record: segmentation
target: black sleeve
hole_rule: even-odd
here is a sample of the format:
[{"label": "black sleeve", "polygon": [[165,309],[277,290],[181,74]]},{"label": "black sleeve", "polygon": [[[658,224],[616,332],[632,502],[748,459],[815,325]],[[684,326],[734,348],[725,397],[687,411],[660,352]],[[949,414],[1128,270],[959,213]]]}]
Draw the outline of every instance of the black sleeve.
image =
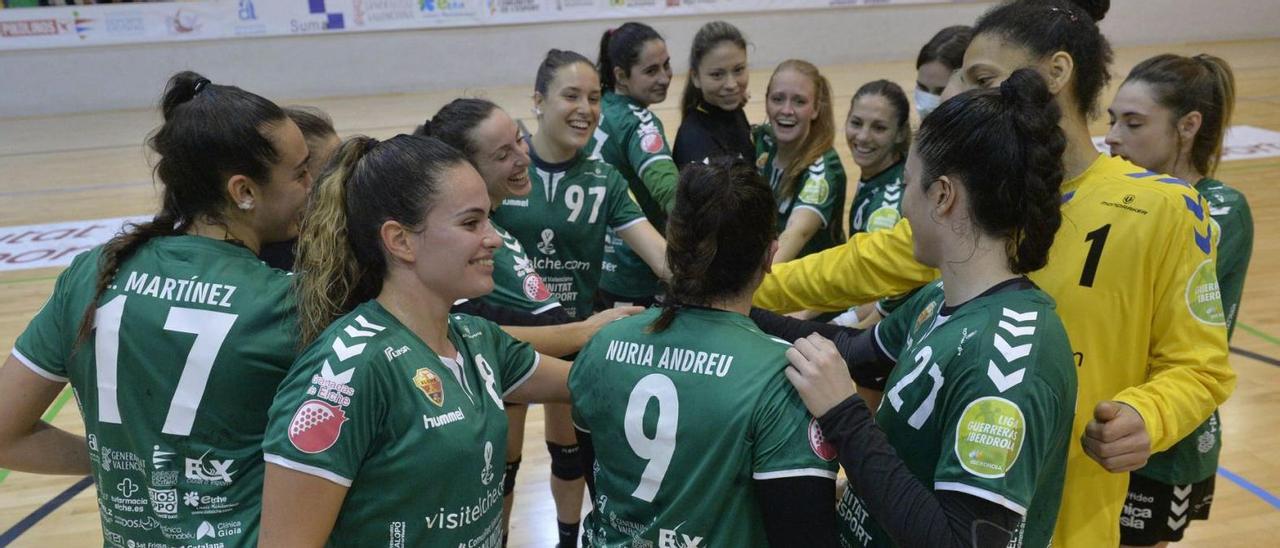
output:
[{"label": "black sleeve", "polygon": [[259,258],[263,260],[268,266],[285,271],[292,271],[295,260],[295,252],[297,241],[297,237],[290,240],[263,244],[260,248],[259,253]]},{"label": "black sleeve", "polygon": [[594,477],[595,458],[593,441],[590,433],[577,428],[575,424],[575,432],[579,447],[579,454],[582,462],[584,473],[584,477],[588,490],[588,496],[593,505],[596,499]]},{"label": "black sleeve", "polygon": [[702,126],[702,120],[692,113],[685,117],[677,132],[672,152],[674,161],[678,167],[700,162],[707,158],[725,153],[711,136],[707,129]]},{"label": "black sleeve", "polygon": [[895,364],[894,360],[889,356],[875,343],[872,330],[860,330],[828,323],[796,319],[756,307],[752,307],[750,314],[751,319],[766,333],[787,341],[794,341],[813,333],[817,333],[833,341],[849,368],[851,378],[860,386],[867,388],[883,391],[888,374]]},{"label": "black sleeve", "polygon": [[1008,545],[1022,521],[1022,516],[1007,508],[971,495],[948,491],[933,492],[911,473],[876,423],[862,399],[855,395],[835,407],[819,419],[825,438],[836,447],[842,465],[848,474],[849,484],[866,504],[869,514],[890,536],[896,545],[906,546],[1003,548]]},{"label": "black sleeve", "polygon": [[829,479],[803,476],[798,477],[763,480],[753,480],[760,506],[766,535],[770,546],[785,547],[795,546],[816,547],[838,547],[836,528],[835,499],[835,482]]},{"label": "black sleeve", "polygon": [[490,304],[472,299],[459,304],[455,304],[451,309],[450,313],[460,313],[480,317],[502,326],[538,326],[559,325],[573,321],[561,306],[536,315],[525,311]]}]

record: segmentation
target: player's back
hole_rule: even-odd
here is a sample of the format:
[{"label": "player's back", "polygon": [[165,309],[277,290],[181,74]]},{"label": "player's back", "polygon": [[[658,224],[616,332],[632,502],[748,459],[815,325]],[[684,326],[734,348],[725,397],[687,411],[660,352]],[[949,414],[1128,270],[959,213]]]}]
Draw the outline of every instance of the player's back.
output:
[{"label": "player's back", "polygon": [[255,542],[263,476],[261,445],[269,404],[296,351],[296,329],[287,273],[269,268],[244,247],[199,236],[158,237],[144,244],[121,264],[113,284],[99,297],[94,333],[70,355],[63,349],[72,349],[80,316],[93,298],[101,247],[78,258],[59,280],[53,297],[16,345],[26,357],[53,374],[67,377],[75,390],[84,416],[91,459],[97,481],[106,545],[124,544],[127,540],[178,544],[209,540],[235,545]]},{"label": "player's back", "polygon": [[821,435],[783,374],[788,344],[761,333],[746,315],[699,307],[683,307],[667,329],[653,334],[649,328],[662,311],[656,309],[612,323],[600,331],[579,355],[570,377],[576,426],[590,432],[595,454],[595,509],[584,527],[591,546],[753,546],[766,544],[759,505],[754,498],[753,480],[803,476],[834,477],[835,464],[818,455]]}]

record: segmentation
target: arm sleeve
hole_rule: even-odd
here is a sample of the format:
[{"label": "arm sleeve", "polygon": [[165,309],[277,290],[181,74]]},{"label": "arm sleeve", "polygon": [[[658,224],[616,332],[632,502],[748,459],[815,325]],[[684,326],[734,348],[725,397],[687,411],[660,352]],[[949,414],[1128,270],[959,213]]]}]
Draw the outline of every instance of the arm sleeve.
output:
[{"label": "arm sleeve", "polygon": [[752,414],[749,437],[752,449],[752,476],[755,481],[788,477],[815,477],[834,482],[837,468],[834,456],[825,452],[824,447],[814,441],[821,439],[816,420],[809,415],[798,395],[786,378],[782,367],[777,367]]},{"label": "arm sleeve", "polygon": [[1241,302],[1245,279],[1251,258],[1254,237],[1252,214],[1247,202],[1241,194],[1240,201],[1225,215],[1219,221],[1222,233],[1218,254],[1218,266],[1219,284],[1229,339],[1233,333],[1238,312]]},{"label": "arm sleeve", "polygon": [[700,162],[710,157],[724,153],[711,137],[708,131],[700,124],[698,119],[692,114],[685,117],[679,128],[673,150],[673,160],[678,167]]},{"label": "arm sleeve", "polygon": [[663,212],[669,213],[674,201],[678,172],[665,136],[663,126],[656,116],[651,114],[655,133],[645,133],[641,135],[634,131],[627,133],[628,142],[624,147],[628,162],[639,178],[652,199],[662,208]]},{"label": "arm sleeve", "polygon": [[842,203],[844,190],[843,175],[838,173],[824,171],[816,173],[812,169],[802,174],[804,178],[799,187],[798,200],[792,211],[807,210],[813,212],[821,218],[823,228],[827,227],[833,220],[839,222],[839,217],[838,205]]},{"label": "arm sleeve", "polygon": [[1154,266],[1155,282],[1153,286],[1154,307],[1151,319],[1150,357],[1146,382],[1120,391],[1113,399],[1131,406],[1143,417],[1153,452],[1164,451],[1198,427],[1234,391],[1236,376],[1227,361],[1227,335],[1222,317],[1214,318],[1205,310],[1216,304],[1221,315],[1221,303],[1201,302],[1192,303],[1192,298],[1204,294],[1214,298],[1217,292],[1196,290],[1207,285],[1217,285],[1217,278],[1213,268],[1216,254],[1212,246],[1212,229],[1205,200],[1189,188],[1181,197],[1187,206],[1169,224],[1173,233],[1168,236],[1166,249],[1152,249],[1162,258]]},{"label": "arm sleeve", "polygon": [[758,308],[752,308],[750,316],[765,333],[787,341],[793,341],[813,333],[817,333],[833,341],[849,368],[851,378],[860,386],[883,391],[886,377],[895,364],[893,357],[884,352],[876,342],[871,330],[861,330],[820,322],[801,320],[777,314]]},{"label": "arm sleeve", "polygon": [[[14,343],[12,355],[37,375],[54,382],[68,382],[67,359],[76,343],[77,330],[83,309],[73,310],[70,304],[71,299],[69,294],[77,280],[83,279],[83,275],[77,275],[77,271],[84,267],[84,261],[96,265],[96,259],[99,255],[95,253],[84,253],[59,275],[49,298]],[[92,348],[80,348],[81,352],[93,352]]]},{"label": "arm sleeve", "polygon": [[919,481],[908,469],[875,422],[865,404],[858,396],[852,396],[831,410],[819,420],[826,440],[835,446],[849,479],[850,486],[866,504],[871,516],[901,546],[976,547],[1003,547],[1008,545],[1022,518],[1011,510],[970,495],[952,492],[934,492]]},{"label": "arm sleeve", "polygon": [[835,499],[834,482],[820,478],[806,477],[793,477],[767,480],[755,480],[756,498],[760,505],[764,528],[770,546],[838,547],[834,506],[829,502]]},{"label": "arm sleeve", "polygon": [[[380,372],[390,370],[370,363],[379,360],[380,353],[368,352],[360,356],[363,363],[351,364],[353,360],[343,363],[329,351],[323,354],[309,354],[301,358],[279,390],[271,407],[263,444],[266,462],[325,479],[349,488],[359,472],[365,457],[374,450],[388,407],[388,391],[379,377]],[[339,375],[352,370],[351,381],[341,385],[323,379],[325,366]],[[322,387],[329,393],[341,393],[349,399],[347,404],[309,394]]]},{"label": "arm sleeve", "polygon": [[498,369],[497,375],[501,384],[501,393],[504,397],[512,392],[533,375],[538,365],[540,357],[532,345],[514,338],[501,329],[497,324],[483,320],[478,320],[484,324],[485,337],[492,337],[496,339],[495,345],[498,349],[498,364],[490,364]]},{"label": "arm sleeve", "polygon": [[544,326],[565,324],[573,321],[562,307],[556,307],[539,314],[492,304],[475,299],[471,299],[455,305],[451,308],[450,313],[456,314],[460,313],[480,317],[500,325],[511,326]]},{"label": "arm sleeve", "polygon": [[904,218],[893,229],[855,235],[844,244],[782,264],[774,265],[754,295],[754,305],[778,312],[789,312],[804,309],[824,311],[838,311],[885,296],[899,294],[938,278],[938,272],[914,260],[910,226]]},{"label": "arm sleeve", "polygon": [[608,226],[616,231],[622,230],[630,227],[642,220],[647,219],[640,207],[631,196],[626,182],[619,173],[610,166],[601,162],[602,168],[608,172],[607,191],[607,217]]}]

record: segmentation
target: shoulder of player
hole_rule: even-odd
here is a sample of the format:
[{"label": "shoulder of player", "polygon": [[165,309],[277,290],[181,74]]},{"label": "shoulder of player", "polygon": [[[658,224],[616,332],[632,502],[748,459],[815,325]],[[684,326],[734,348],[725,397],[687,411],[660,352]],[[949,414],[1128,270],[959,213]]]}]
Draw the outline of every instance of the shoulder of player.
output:
[{"label": "shoulder of player", "polygon": [[976,354],[976,374],[983,374],[999,387],[1013,384],[1015,380],[1042,377],[1061,380],[1063,371],[1072,370],[1071,348],[1063,325],[1055,310],[1053,300],[1041,291],[1019,291],[1017,295],[994,300],[985,306],[974,309],[972,313],[980,315],[963,322],[963,325],[981,322],[983,326],[979,335],[979,350]]},{"label": "shoulder of player", "polygon": [[405,330],[400,324],[381,318],[366,306],[360,306],[335,321],[318,336],[300,355],[298,361],[316,367],[325,364],[332,370],[349,370],[355,365],[370,363],[385,363],[395,358],[404,345],[394,341]]},{"label": "shoulder of player", "polygon": [[1214,207],[1240,207],[1248,210],[1249,206],[1246,196],[1237,189],[1227,185],[1219,180],[1211,179],[1205,179],[1194,188]]},{"label": "shoulder of player", "polygon": [[1200,195],[1190,183],[1169,175],[1150,171],[1123,160],[1112,158],[1104,168],[1093,172],[1090,183],[1095,192],[1102,191],[1099,197],[1105,203],[1113,199],[1131,201],[1128,205],[1157,214],[1181,213],[1190,210],[1194,213],[1193,205],[1197,205]]}]

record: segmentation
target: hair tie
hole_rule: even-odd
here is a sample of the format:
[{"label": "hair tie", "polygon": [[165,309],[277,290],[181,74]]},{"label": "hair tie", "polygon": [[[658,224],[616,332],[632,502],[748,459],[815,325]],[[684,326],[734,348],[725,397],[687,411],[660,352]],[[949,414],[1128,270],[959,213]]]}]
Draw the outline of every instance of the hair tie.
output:
[{"label": "hair tie", "polygon": [[1049,9],[1051,13],[1065,14],[1069,19],[1072,23],[1078,22],[1078,17],[1075,13],[1065,9],[1055,6],[1051,6]]},{"label": "hair tie", "polygon": [[203,90],[205,86],[211,83],[211,81],[204,78],[200,78],[195,84],[193,90],[193,96],[199,94]]},{"label": "hair tie", "polygon": [[611,28],[606,31],[607,36],[608,35],[611,39],[617,29],[615,28]]}]

